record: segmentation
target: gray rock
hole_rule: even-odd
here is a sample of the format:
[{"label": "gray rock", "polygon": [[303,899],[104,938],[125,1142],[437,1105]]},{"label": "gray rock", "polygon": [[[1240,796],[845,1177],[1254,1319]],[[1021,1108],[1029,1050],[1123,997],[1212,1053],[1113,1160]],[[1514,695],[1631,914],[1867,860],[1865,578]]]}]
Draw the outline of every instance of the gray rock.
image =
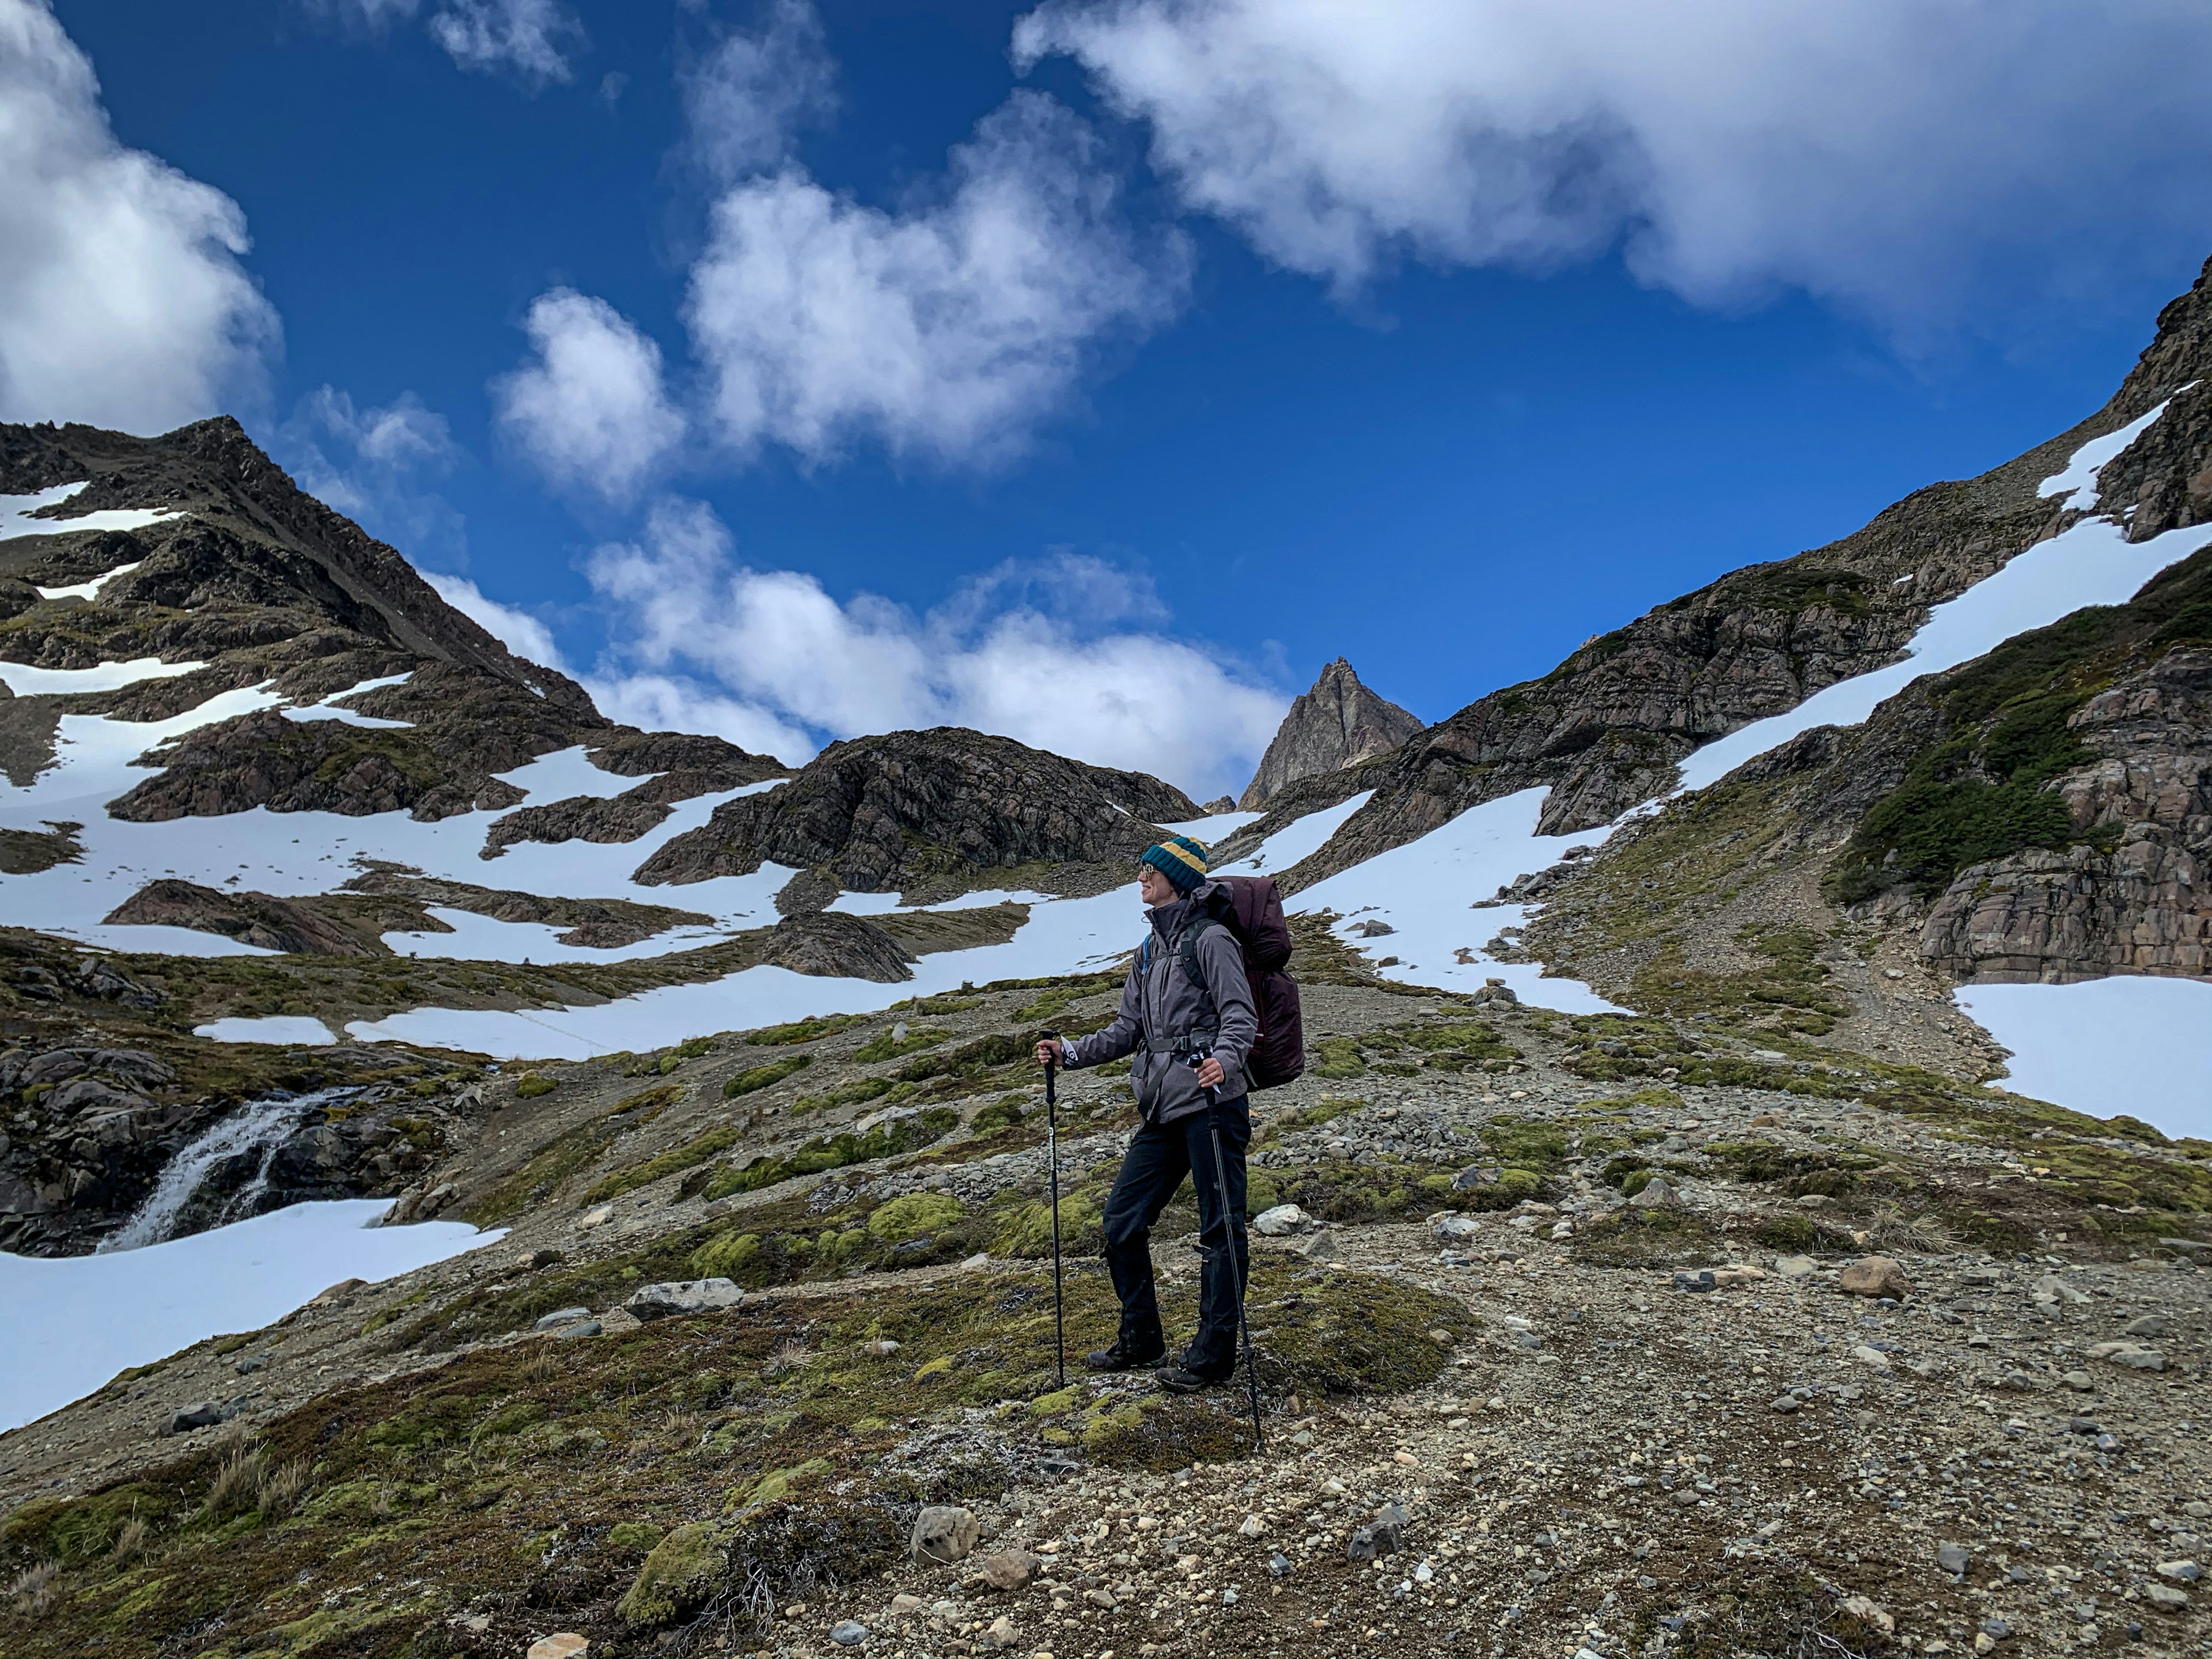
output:
[{"label": "gray rock", "polygon": [[1357,1561],[1365,1561],[1395,1554],[1402,1545],[1404,1531],[1411,1520],[1407,1511],[1395,1502],[1383,1505],[1370,1523],[1356,1529],[1346,1543],[1347,1559]]},{"label": "gray rock", "polygon": [[546,1331],[591,1319],[591,1311],[587,1307],[575,1306],[558,1310],[544,1316],[536,1322],[532,1328],[536,1331]]},{"label": "gray rock", "polygon": [[1774,1412],[1785,1414],[1793,1413],[1801,1409],[1801,1402],[1794,1395],[1785,1392],[1771,1401],[1770,1409]]},{"label": "gray rock", "polygon": [[1680,1206],[1680,1200],[1674,1188],[1662,1176],[1654,1176],[1639,1191],[1628,1200],[1630,1207],[1640,1209],[1668,1208]]},{"label": "gray rock", "polygon": [[1786,1279],[1798,1279],[1809,1277],[1818,1271],[1819,1264],[1813,1257],[1800,1255],[1784,1256],[1778,1259],[1775,1264],[1775,1270],[1778,1275]]},{"label": "gray rock", "polygon": [[173,1413],[167,1423],[164,1432],[170,1435],[186,1433],[220,1424],[225,1419],[222,1408],[215,1402],[206,1401]]},{"label": "gray rock", "polygon": [[830,1641],[843,1646],[857,1646],[866,1642],[869,1635],[868,1628],[856,1621],[844,1620],[833,1626],[829,1633]]},{"label": "gray rock", "polygon": [[1395,748],[1424,728],[1419,718],[1376,695],[1360,682],[1346,659],[1340,658],[1325,666],[1311,690],[1295,699],[1238,805],[1245,811],[1262,809],[1268,798],[1299,778],[1328,773]]},{"label": "gray rock", "polygon": [[1936,1554],[1937,1563],[1941,1569],[1955,1576],[1964,1575],[1972,1565],[1972,1554],[1966,1546],[1954,1541],[1945,1541],[1939,1544]]},{"label": "gray rock", "polygon": [[2168,1584],[2153,1582],[2144,1584],[2142,1595],[2161,1612],[2176,1614],[2185,1611],[2191,1603],[2187,1594]]},{"label": "gray rock", "polygon": [[1980,1632],[1994,1640],[2000,1641],[2008,1639],[2013,1634],[2012,1627],[2003,1618],[1992,1616],[1983,1620],[1979,1627]]},{"label": "gray rock", "polygon": [[601,1334],[604,1328],[599,1321],[595,1318],[560,1326],[553,1333],[554,1340],[588,1338]]},{"label": "gray rock", "polygon": [[2162,1315],[2150,1314],[2142,1316],[2132,1321],[2124,1328],[2124,1336],[2142,1339],[2158,1339],[2166,1334],[2167,1321]]},{"label": "gray rock", "polygon": [[1449,1213],[1432,1218],[1431,1231],[1437,1237],[1449,1241],[1461,1241],[1474,1237],[1481,1231],[1481,1224],[1478,1218],[1455,1213]]},{"label": "gray rock", "polygon": [[2174,1559],[2156,1563],[2154,1570],[2160,1577],[2177,1583],[2194,1583],[2203,1577],[2203,1569],[2194,1559]]},{"label": "gray rock", "polygon": [[645,1285],[632,1294],[625,1304],[629,1311],[641,1321],[698,1314],[738,1307],[744,1302],[744,1291],[727,1278],[716,1278],[690,1281],[670,1281]]},{"label": "gray rock", "polygon": [[1284,1237],[1306,1231],[1312,1224],[1311,1219],[1297,1205],[1286,1203],[1278,1205],[1261,1212],[1254,1220],[1253,1226],[1261,1235],[1271,1237]]},{"label": "gray rock", "polygon": [[915,1519],[909,1540],[909,1556],[918,1565],[941,1565],[962,1561],[972,1552],[981,1535],[979,1518],[969,1510],[957,1506],[931,1506],[922,1509]]}]

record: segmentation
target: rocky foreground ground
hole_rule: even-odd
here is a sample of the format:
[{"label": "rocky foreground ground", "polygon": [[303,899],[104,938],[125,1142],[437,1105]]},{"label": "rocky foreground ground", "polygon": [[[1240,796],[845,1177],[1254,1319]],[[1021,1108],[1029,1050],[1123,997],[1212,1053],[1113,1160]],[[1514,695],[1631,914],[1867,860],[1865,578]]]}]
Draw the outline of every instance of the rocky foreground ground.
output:
[{"label": "rocky foreground ground", "polygon": [[[449,1156],[408,1192],[404,1209],[508,1226],[495,1244],[383,1285],[337,1286],[272,1328],[204,1342],[0,1441],[0,1648],[11,1655],[518,1655],[688,1653],[1141,1656],[1456,1652],[1574,1656],[2207,1650],[2207,1269],[2212,1150],[1796,1036],[1652,1018],[1580,1018],[1379,985],[1346,970],[1309,987],[1310,1076],[1259,1101],[1252,1316],[1265,1449],[1238,1387],[1190,1401],[1056,1365],[1041,1091],[1022,1052],[1034,1029],[1103,1021],[1107,980],[1007,987],[574,1066],[502,1068],[468,1094]],[[1120,1079],[1068,1078],[1060,1146],[1071,1355],[1111,1334],[1095,1219],[1130,1116]],[[1171,1316],[1188,1329],[1197,1270],[1187,1199],[1163,1218],[1159,1253]]]}]

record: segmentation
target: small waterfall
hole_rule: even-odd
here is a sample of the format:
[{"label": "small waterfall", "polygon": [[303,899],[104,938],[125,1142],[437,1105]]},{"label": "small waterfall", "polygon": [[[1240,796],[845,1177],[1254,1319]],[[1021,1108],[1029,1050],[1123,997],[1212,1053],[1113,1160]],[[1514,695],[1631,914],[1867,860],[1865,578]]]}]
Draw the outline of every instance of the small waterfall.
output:
[{"label": "small waterfall", "polygon": [[330,1088],[300,1096],[280,1095],[250,1103],[240,1112],[215,1124],[173,1157],[145,1200],[121,1228],[98,1244],[96,1254],[123,1251],[163,1242],[211,1171],[228,1160],[257,1151],[262,1153],[255,1176],[226,1202],[211,1225],[252,1214],[251,1204],[265,1190],[271,1163],[282,1143],[295,1133],[303,1118],[325,1103],[359,1094],[356,1088]]}]

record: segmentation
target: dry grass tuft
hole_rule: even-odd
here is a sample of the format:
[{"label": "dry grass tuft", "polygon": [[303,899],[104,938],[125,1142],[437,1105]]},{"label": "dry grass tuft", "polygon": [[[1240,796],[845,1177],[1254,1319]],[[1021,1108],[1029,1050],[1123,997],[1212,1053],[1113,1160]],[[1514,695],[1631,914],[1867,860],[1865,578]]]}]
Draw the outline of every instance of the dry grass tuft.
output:
[{"label": "dry grass tuft", "polygon": [[16,1611],[27,1616],[39,1616],[48,1611],[55,1599],[52,1583],[57,1573],[57,1567],[51,1561],[40,1561],[20,1572],[9,1584],[8,1595]]}]

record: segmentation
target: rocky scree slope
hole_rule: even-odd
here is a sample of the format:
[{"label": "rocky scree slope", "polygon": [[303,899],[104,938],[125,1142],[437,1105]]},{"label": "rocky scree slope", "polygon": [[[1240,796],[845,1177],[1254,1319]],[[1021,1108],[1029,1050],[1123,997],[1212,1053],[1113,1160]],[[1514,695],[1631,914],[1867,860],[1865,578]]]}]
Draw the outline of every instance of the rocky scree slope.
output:
[{"label": "rocky scree slope", "polygon": [[[1697,747],[1760,718],[1789,709],[1826,685],[1894,661],[1929,612],[2092,509],[2124,517],[2131,540],[2212,517],[2212,261],[2195,285],[2160,314],[2155,337],[2106,405],[2069,431],[1975,479],[1931,485],[1888,508],[1853,535],[1791,558],[1738,570],[1588,643],[1543,678],[1493,692],[1376,759],[1293,783],[1269,800],[1270,820],[1244,832],[1254,837],[1297,815],[1371,789],[1374,796],[1324,847],[1289,873],[1286,886],[1304,885],[1429,832],[1469,806],[1540,784],[1550,787],[1539,829],[1553,836],[1601,826],[1672,785],[1677,763]],[[2171,398],[2162,418],[2100,476],[2097,501],[2045,499],[2037,489],[2089,439],[2119,429]]]},{"label": "rocky scree slope", "polygon": [[840,890],[901,893],[912,903],[983,886],[1033,886],[1059,894],[1096,892],[1124,882],[1139,854],[1159,836],[1158,823],[1195,819],[1201,810],[1182,792],[1148,775],[1095,767],[1029,748],[1012,740],[959,727],[860,738],[830,745],[782,788],[723,803],[705,826],[672,840],[640,869],[640,882],[678,884],[749,872],[770,861],[812,872],[811,893],[824,905]]},{"label": "rocky scree slope", "polygon": [[[1259,1107],[1254,1201],[1298,1206],[1255,1241],[1253,1303],[1270,1451],[1251,1457],[1238,1395],[1168,1399],[1135,1378],[1054,1381],[1039,1089],[1019,1053],[1040,1021],[1079,1028],[1111,1012],[1112,976],[1006,986],[575,1065],[504,1068],[416,1200],[511,1224],[501,1244],[378,1285],[340,1285],[269,1328],[204,1342],[0,1442],[0,1626],[11,1652],[155,1654],[177,1647],[507,1656],[550,1631],[577,1632],[609,1655],[732,1650],[816,1656],[850,1641],[905,1652],[1373,1653],[1380,1643],[1494,1652],[1853,1653],[1996,1645],[2189,1647],[2204,1637],[2194,1575],[2212,1493],[2194,1399],[2205,1366],[2206,1148],[1783,1036],[1772,1048],[1671,1019],[1566,1016],[1375,983],[1324,933],[1301,938],[1316,1067]],[[1115,1079],[1085,1073],[1062,1094],[1072,1344],[1095,1345],[1111,1329],[1094,1217],[1129,1110]],[[1197,1267],[1185,1203],[1158,1229],[1169,1317],[1188,1325]],[[695,1310],[647,1286],[705,1275],[744,1286]],[[949,1561],[908,1553],[916,1530],[957,1540]]]},{"label": "rocky scree slope", "polygon": [[1295,699],[1237,806],[1246,811],[1261,809],[1285,786],[1301,778],[1330,773],[1394,750],[1424,728],[1417,716],[1382,698],[1362,684],[1346,659],[1338,658],[1324,667],[1313,687]]}]

